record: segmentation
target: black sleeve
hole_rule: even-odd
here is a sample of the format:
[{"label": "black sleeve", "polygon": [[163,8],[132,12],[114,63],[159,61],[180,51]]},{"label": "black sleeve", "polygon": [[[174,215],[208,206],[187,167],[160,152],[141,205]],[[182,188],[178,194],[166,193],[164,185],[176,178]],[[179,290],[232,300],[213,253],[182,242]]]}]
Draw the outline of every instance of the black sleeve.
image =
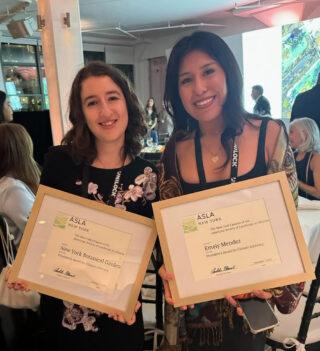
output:
[{"label": "black sleeve", "polygon": [[55,164],[59,164],[59,162],[56,162],[58,153],[56,149],[54,148],[50,148],[48,153],[45,156],[44,163],[40,179],[40,184],[52,187],[54,187],[53,185],[55,182],[55,178],[54,180],[57,171],[58,171],[54,166]]},{"label": "black sleeve", "polygon": [[262,113],[262,114],[266,114],[270,115],[271,113],[270,105],[269,101],[265,98],[266,99],[261,100],[261,104],[259,108]]},{"label": "black sleeve", "polygon": [[77,177],[77,168],[74,164],[71,158],[63,146],[51,147],[48,152],[45,156],[45,160],[42,172],[40,179],[40,184],[44,185],[60,190],[69,192],[74,193],[74,181]]}]

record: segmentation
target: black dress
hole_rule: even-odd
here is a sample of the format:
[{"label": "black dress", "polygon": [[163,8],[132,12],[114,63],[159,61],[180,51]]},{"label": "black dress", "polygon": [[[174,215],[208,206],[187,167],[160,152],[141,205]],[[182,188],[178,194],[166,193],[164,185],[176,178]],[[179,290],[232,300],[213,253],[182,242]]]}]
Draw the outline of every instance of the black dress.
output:
[{"label": "black dress", "polygon": [[[265,334],[262,332],[255,335],[249,332],[244,332],[243,325],[243,318],[234,313],[233,318],[233,327],[231,328],[228,320],[225,318],[222,325],[223,331],[223,342],[219,346],[213,345],[213,340],[209,335],[207,343],[203,344],[203,337],[201,334],[201,325],[205,326],[202,321],[215,320],[216,312],[212,309],[210,301],[201,303],[195,305],[194,309],[190,311],[186,310],[186,327],[188,334],[192,335],[192,342],[188,347],[188,351],[232,351],[236,350],[247,351],[263,351],[265,343]],[[195,137],[195,152],[197,167],[200,183],[188,183],[184,181],[180,174],[181,183],[184,195],[229,184],[231,183],[231,179],[229,179],[207,183],[205,177],[200,139]],[[267,174],[267,167],[265,157],[265,148],[266,130],[269,119],[265,118],[261,122],[256,161],[254,167],[247,173],[237,177],[237,181],[240,181],[259,177]],[[197,328],[193,327],[197,324]]]},{"label": "black dress", "polygon": [[[40,306],[48,342],[45,346],[45,350],[75,350],[134,351],[143,350],[144,336],[144,331],[141,307],[136,316],[136,322],[131,326],[115,321],[106,315],[82,306],[73,305],[71,310],[67,302],[42,294]],[[156,186],[157,177],[154,166],[137,156],[131,163],[123,168],[118,191],[115,202],[115,206],[150,218],[152,217],[152,208],[151,203],[158,200],[158,192]],[[51,148],[47,155],[41,177],[41,184],[81,196],[83,165],[75,165],[63,146]],[[118,169],[105,170],[89,166],[88,183],[88,198],[105,202],[111,192]],[[124,196],[126,194],[126,202]]]},{"label": "black dress", "polygon": [[[313,186],[314,186],[314,180],[313,173],[310,167],[310,163],[312,159],[313,155],[312,152],[306,152],[306,153],[303,159],[299,161],[296,160],[296,167],[298,179],[299,180],[308,185]],[[299,195],[308,199],[313,200],[319,200],[319,199],[307,193],[301,189],[299,187]],[[297,153],[295,153],[295,160],[297,157]]]}]

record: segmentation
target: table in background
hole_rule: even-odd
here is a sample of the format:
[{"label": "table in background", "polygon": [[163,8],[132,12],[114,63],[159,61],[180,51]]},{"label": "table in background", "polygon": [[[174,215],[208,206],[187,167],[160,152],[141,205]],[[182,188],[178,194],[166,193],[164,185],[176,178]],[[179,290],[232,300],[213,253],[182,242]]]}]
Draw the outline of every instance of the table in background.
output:
[{"label": "table in background", "polygon": [[145,147],[141,150],[140,156],[144,159],[149,161],[153,163],[154,165],[158,165],[161,159],[165,146],[163,145],[154,145],[150,147],[149,146]]}]

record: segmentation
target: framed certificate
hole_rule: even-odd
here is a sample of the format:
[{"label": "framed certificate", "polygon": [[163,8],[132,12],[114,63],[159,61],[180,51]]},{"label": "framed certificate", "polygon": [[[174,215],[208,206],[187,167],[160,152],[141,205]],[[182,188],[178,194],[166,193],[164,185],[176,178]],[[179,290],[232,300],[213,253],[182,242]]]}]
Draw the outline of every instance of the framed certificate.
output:
[{"label": "framed certificate", "polygon": [[140,290],[154,245],[156,237],[154,220],[100,203],[44,186],[40,185],[10,276],[10,281],[24,281],[30,289],[64,300],[107,313],[120,312],[127,318],[131,318]]},{"label": "framed certificate", "polygon": [[265,176],[154,203],[153,209],[164,260],[167,271],[174,274],[175,279],[169,282],[172,295],[177,306],[190,304],[222,298],[227,294],[234,295],[250,292],[254,289],[266,289],[314,279],[314,271],[300,226],[292,196],[285,173],[281,172]]}]

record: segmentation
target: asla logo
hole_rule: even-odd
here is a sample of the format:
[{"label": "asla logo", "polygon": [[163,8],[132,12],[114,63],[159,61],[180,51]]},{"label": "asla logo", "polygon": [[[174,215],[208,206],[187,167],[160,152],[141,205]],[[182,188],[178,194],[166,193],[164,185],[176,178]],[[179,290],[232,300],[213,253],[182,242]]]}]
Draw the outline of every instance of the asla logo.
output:
[{"label": "asla logo", "polygon": [[215,216],[213,212],[211,211],[212,212],[201,213],[203,214],[198,214],[197,219],[198,220],[208,219],[214,216]]},{"label": "asla logo", "polygon": [[75,223],[79,225],[83,225],[84,226],[86,225],[86,221],[82,219],[72,216],[73,217],[70,217],[69,221]]}]

